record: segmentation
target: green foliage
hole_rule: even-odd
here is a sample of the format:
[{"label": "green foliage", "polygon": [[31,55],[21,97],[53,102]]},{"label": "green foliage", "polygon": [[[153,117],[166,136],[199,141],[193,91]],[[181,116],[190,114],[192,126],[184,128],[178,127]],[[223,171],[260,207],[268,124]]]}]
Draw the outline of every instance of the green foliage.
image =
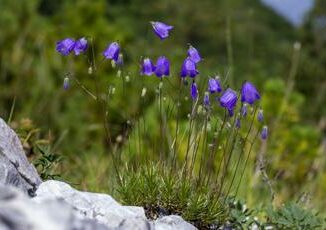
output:
[{"label": "green foliage", "polygon": [[292,202],[290,202],[277,209],[269,208],[267,211],[267,224],[265,225],[273,226],[277,229],[293,229],[304,230],[317,229],[321,229],[323,223],[320,217],[316,214],[309,210],[304,209],[297,204]]},{"label": "green foliage", "polygon": [[145,207],[146,215],[150,218],[154,219],[162,215],[177,214],[201,228],[207,229],[212,226],[224,223],[226,211],[216,194],[207,186],[198,186],[197,180],[187,180],[182,173],[175,172],[159,164],[156,165],[150,164],[133,169],[127,168],[123,171],[121,184],[118,186],[117,195],[124,204],[133,205],[139,205]]},{"label": "green foliage", "polygon": [[39,146],[37,146],[40,155],[33,163],[35,167],[36,167],[41,178],[43,180],[57,179],[60,178],[60,175],[53,172],[54,171],[56,166],[61,163],[62,159],[62,157],[56,154],[52,153],[49,147],[47,148],[43,148]]},{"label": "green foliage", "polygon": [[257,214],[257,212],[248,208],[242,201],[238,200],[235,200],[233,197],[229,199],[229,216],[227,226],[232,227],[232,229],[254,229],[254,226],[261,226],[261,224],[256,216],[253,215]]}]

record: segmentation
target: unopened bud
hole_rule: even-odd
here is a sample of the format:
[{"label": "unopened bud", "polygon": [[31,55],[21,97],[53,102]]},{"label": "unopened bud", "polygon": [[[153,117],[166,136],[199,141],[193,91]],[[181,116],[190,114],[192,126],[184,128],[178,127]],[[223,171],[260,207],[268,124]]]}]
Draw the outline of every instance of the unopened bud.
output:
[{"label": "unopened bud", "polygon": [[70,79],[67,77],[64,78],[63,86],[64,90],[68,90],[70,86]]},{"label": "unopened bud", "polygon": [[111,64],[112,68],[115,68],[116,66],[116,64],[114,60],[111,60]]},{"label": "unopened bud", "polygon": [[120,78],[121,76],[121,70],[118,70],[117,73],[117,77]]},{"label": "unopened bud", "polygon": [[142,88],[141,97],[145,97],[147,90],[145,87],[143,89]]},{"label": "unopened bud", "polygon": [[90,76],[93,72],[93,68],[90,66],[88,69],[88,73]]}]

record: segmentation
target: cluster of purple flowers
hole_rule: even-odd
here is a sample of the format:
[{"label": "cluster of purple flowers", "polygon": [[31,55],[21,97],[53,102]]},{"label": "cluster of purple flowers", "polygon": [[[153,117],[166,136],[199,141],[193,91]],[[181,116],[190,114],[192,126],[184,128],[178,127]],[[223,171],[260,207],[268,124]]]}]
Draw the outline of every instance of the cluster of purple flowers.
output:
[{"label": "cluster of purple flowers", "polygon": [[141,74],[144,75],[151,76],[154,72],[157,77],[169,76],[170,74],[170,63],[168,59],[164,56],[162,56],[158,58],[156,62],[156,65],[154,65],[150,58],[145,58],[143,61],[141,70]]},{"label": "cluster of purple flowers", "polygon": [[56,50],[60,53],[65,56],[69,55],[73,50],[75,54],[75,55],[79,55],[87,51],[88,45],[88,44],[87,40],[83,37],[81,39],[75,40],[71,38],[66,38],[56,43]]},{"label": "cluster of purple flowers", "polygon": [[[88,43],[87,39],[84,37],[77,40],[75,40],[71,38],[66,38],[56,43],[56,50],[64,56],[68,55],[73,51],[77,56],[81,54],[86,52],[88,48]],[[107,46],[103,53],[102,53],[105,59],[109,59],[115,61],[116,64],[121,65],[123,64],[122,54],[120,54],[120,47],[118,43],[117,42],[113,42]]]},{"label": "cluster of purple flowers", "polygon": [[[222,93],[218,98],[220,106],[227,110],[230,117],[233,116],[238,100],[238,95],[233,89],[228,88],[223,91],[221,82],[220,82],[219,78],[210,78],[208,82],[207,92],[204,94],[203,102],[206,107],[210,106],[210,102],[209,95],[217,93],[217,94]],[[197,100],[199,93],[195,78],[199,73],[197,65],[202,59],[198,50],[190,44],[187,52],[187,56],[183,62],[180,73],[180,77],[183,78],[189,77],[193,79],[190,89],[190,95],[193,100]],[[156,61],[155,66],[151,59],[147,57],[142,60],[141,69],[140,74],[150,76],[154,74],[160,78],[170,75],[170,62],[166,56],[160,56]],[[87,41],[84,37],[75,41],[73,38],[67,38],[57,42],[56,49],[58,52],[65,56],[69,55],[73,50],[76,56],[86,52],[88,45]],[[243,83],[241,90],[241,100],[242,106],[239,114],[243,117],[247,117],[247,105],[253,105],[256,101],[260,99],[260,95],[255,86],[247,81]],[[123,62],[119,44],[116,42],[111,42],[102,53],[105,59],[113,60],[117,65],[122,65]],[[162,40],[166,39],[173,28],[173,26],[160,22],[151,22],[154,33]],[[262,139],[267,139],[267,126],[263,126],[261,135]],[[263,121],[263,111],[260,109],[257,116],[258,121],[262,123]],[[68,80],[64,79],[64,87],[66,90],[69,86]],[[240,118],[238,117],[235,124],[237,128],[240,128]]]}]

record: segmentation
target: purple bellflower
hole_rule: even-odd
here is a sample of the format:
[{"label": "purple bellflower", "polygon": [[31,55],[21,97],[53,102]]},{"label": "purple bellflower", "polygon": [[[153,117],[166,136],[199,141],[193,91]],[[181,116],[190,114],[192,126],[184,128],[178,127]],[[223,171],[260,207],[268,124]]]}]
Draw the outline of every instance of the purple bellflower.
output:
[{"label": "purple bellflower", "polygon": [[183,77],[190,76],[188,77],[194,78],[197,74],[198,76],[199,72],[196,68],[196,66],[195,62],[193,62],[188,56],[184,61],[181,69],[180,76]]},{"label": "purple bellflower", "polygon": [[123,67],[124,62],[123,58],[123,54],[121,52],[118,57],[118,60],[116,61],[116,65],[121,67],[122,65]]},{"label": "purple bellflower", "polygon": [[222,90],[221,84],[219,80],[217,79],[210,78],[208,82],[208,91],[209,89],[210,93],[221,92]]},{"label": "purple bellflower", "polygon": [[247,109],[248,105],[245,103],[244,103],[241,108],[241,115],[242,117],[246,117],[247,115]]},{"label": "purple bellflower", "polygon": [[197,85],[194,81],[191,86],[191,96],[193,100],[196,100],[198,96],[198,90]]},{"label": "purple bellflower", "polygon": [[223,94],[220,98],[220,105],[224,108],[228,110],[230,116],[233,116],[234,109],[236,105],[237,101],[237,95],[235,91],[229,88],[223,93]]},{"label": "purple bellflower", "polygon": [[87,48],[88,48],[88,44],[87,40],[83,37],[84,38],[81,38],[75,42],[74,51],[75,55],[80,55],[82,53],[86,52]]},{"label": "purple bellflower", "polygon": [[114,43],[109,44],[105,50],[104,49],[103,55],[106,59],[110,59],[115,61],[116,62],[118,61],[119,57],[120,47],[118,43],[116,42],[112,42]]},{"label": "purple bellflower", "polygon": [[261,109],[258,111],[257,120],[262,123],[264,119],[263,112],[263,110]]},{"label": "purple bellflower", "polygon": [[242,85],[241,94],[241,101],[244,102],[248,103],[248,104],[252,105],[255,101],[260,99],[260,95],[259,93],[253,84],[247,81]]},{"label": "purple bellflower", "polygon": [[70,81],[68,77],[65,77],[64,80],[63,84],[63,88],[64,90],[68,90],[70,87]]},{"label": "purple bellflower", "polygon": [[75,40],[71,38],[67,38],[57,42],[56,45],[56,51],[60,53],[65,56],[69,55],[73,50],[75,46]]},{"label": "purple bellflower", "polygon": [[173,26],[171,26],[161,22],[151,22],[151,24],[153,28],[156,35],[162,40],[166,39],[169,35],[169,31],[173,29]]},{"label": "purple bellflower", "polygon": [[156,64],[155,69],[155,73],[157,77],[168,76],[169,76],[170,72],[170,63],[168,59],[164,56],[162,56],[158,58]]},{"label": "purple bellflower", "polygon": [[267,126],[263,126],[261,133],[261,138],[264,140],[266,140],[268,136],[268,127]]},{"label": "purple bellflower", "polygon": [[190,45],[190,46],[188,50],[188,56],[193,62],[197,64],[197,63],[201,61],[201,57],[197,49]]},{"label": "purple bellflower", "polygon": [[141,72],[142,75],[146,75],[148,76],[152,75],[155,70],[155,67],[152,62],[149,58],[145,58],[143,61],[142,65]]},{"label": "purple bellflower", "polygon": [[235,127],[238,129],[240,129],[241,125],[241,122],[239,116],[236,120]]},{"label": "purple bellflower", "polygon": [[209,93],[207,92],[206,91],[204,97],[203,102],[206,107],[209,107],[210,105]]}]

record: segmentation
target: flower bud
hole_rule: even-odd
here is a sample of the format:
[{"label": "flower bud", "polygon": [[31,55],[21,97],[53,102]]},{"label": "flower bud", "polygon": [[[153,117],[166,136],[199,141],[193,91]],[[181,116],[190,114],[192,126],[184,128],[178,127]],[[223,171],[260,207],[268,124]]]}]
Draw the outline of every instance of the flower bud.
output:
[{"label": "flower bud", "polygon": [[261,109],[258,111],[257,120],[262,123],[264,119],[263,112],[263,110]]},{"label": "flower bud", "polygon": [[143,89],[142,88],[141,97],[145,97],[147,90],[145,87]]},{"label": "flower bud", "polygon": [[261,133],[261,136],[262,140],[266,140],[268,136],[268,127],[267,126],[263,126]]},{"label": "flower bud", "polygon": [[70,79],[67,77],[64,78],[63,86],[64,90],[68,90],[70,86]]}]

